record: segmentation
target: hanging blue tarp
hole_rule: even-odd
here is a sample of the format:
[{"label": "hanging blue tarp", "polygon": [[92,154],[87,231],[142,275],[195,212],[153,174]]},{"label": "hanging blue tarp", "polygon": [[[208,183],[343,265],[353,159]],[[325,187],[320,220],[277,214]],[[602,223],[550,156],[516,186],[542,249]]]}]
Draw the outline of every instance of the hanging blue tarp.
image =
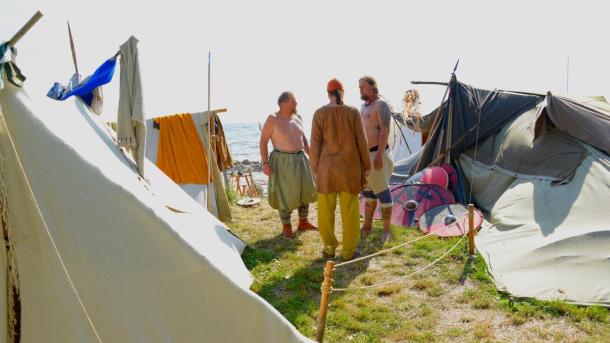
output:
[{"label": "hanging blue tarp", "polygon": [[82,98],[84,102],[91,106],[93,96],[92,93],[94,89],[110,82],[114,74],[116,63],[116,58],[113,57],[104,62],[101,66],[97,68],[91,76],[84,82],[77,87],[70,91],[68,91],[62,86],[57,83],[56,82],[50,91],[49,90],[48,96],[57,100],[63,101],[72,96],[76,95]]}]

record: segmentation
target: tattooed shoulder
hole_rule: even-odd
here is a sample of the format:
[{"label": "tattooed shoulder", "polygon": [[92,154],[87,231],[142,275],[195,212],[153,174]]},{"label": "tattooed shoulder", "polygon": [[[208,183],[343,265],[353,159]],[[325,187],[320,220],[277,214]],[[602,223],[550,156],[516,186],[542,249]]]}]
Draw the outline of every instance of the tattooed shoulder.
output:
[{"label": "tattooed shoulder", "polygon": [[387,102],[383,101],[379,101],[379,121],[381,126],[388,128],[390,127],[391,121],[392,113],[389,106]]}]

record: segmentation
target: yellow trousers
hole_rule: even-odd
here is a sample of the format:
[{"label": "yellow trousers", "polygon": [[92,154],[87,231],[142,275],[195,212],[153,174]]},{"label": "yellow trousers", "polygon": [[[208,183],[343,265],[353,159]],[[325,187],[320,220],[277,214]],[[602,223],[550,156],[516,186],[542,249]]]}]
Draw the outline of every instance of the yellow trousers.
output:
[{"label": "yellow trousers", "polygon": [[342,257],[347,260],[353,257],[358,241],[360,235],[359,206],[359,198],[358,194],[351,194],[342,192],[340,193],[333,193],[327,194],[317,193],[318,207],[318,222],[319,230],[324,246],[324,253],[334,256],[338,243],[334,232],[335,222],[335,214],[337,199],[337,194],[339,197],[340,211],[343,229],[342,242]]}]

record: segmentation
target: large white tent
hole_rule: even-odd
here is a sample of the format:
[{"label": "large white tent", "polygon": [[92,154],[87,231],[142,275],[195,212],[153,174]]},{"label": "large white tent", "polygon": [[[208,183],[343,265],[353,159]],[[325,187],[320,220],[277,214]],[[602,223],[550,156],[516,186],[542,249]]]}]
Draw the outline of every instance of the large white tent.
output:
[{"label": "large white tent", "polygon": [[[146,167],[147,181],[140,177],[132,160],[128,159],[116,145],[109,130],[77,99],[64,102],[53,101],[40,94],[27,94],[24,90],[6,82],[0,93],[0,136],[2,208],[4,227],[10,239],[10,250],[1,249],[2,288],[17,286],[19,293],[18,316],[14,310],[13,298],[2,297],[4,318],[18,319],[20,341],[25,342],[86,342],[93,341],[120,342],[236,342],[240,341],[273,342],[307,341],[279,312],[250,290],[251,276],[239,256],[244,244],[228,232],[225,226],[194,201],[150,162]],[[14,322],[1,320],[3,331],[15,330]],[[0,342],[7,338],[0,333]]]}]

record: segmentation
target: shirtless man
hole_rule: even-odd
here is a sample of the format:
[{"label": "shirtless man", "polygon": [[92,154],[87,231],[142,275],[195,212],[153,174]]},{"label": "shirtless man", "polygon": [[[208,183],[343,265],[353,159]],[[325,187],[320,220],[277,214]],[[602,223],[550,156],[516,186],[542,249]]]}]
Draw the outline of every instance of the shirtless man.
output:
[{"label": "shirtless man", "polygon": [[392,199],[389,187],[389,180],[393,172],[393,166],[392,157],[388,145],[391,120],[391,110],[388,102],[379,95],[377,84],[374,78],[370,76],[364,76],[359,81],[361,99],[365,101],[361,108],[361,112],[368,144],[370,161],[373,167],[367,178],[367,185],[362,193],[365,198],[365,209],[364,224],[361,231],[364,236],[370,234],[372,227],[372,221],[378,199],[380,203],[383,225],[382,242],[388,242],[391,238],[390,222],[392,213]]},{"label": "shirtless man", "polygon": [[[318,229],[308,221],[309,203],[316,202],[317,194],[308,158],[305,153],[309,154],[309,145],[304,134],[302,119],[296,113],[297,100],[291,92],[284,92],[278,98],[279,112],[269,115],[262,129],[260,144],[260,151],[263,168],[263,172],[269,177],[268,188],[268,200],[271,207],[278,210],[283,227],[283,235],[288,238],[293,238],[293,233],[290,218],[293,210],[298,208],[299,221],[298,230],[302,231]],[[270,138],[274,149],[270,156],[268,152],[268,142]]]}]

